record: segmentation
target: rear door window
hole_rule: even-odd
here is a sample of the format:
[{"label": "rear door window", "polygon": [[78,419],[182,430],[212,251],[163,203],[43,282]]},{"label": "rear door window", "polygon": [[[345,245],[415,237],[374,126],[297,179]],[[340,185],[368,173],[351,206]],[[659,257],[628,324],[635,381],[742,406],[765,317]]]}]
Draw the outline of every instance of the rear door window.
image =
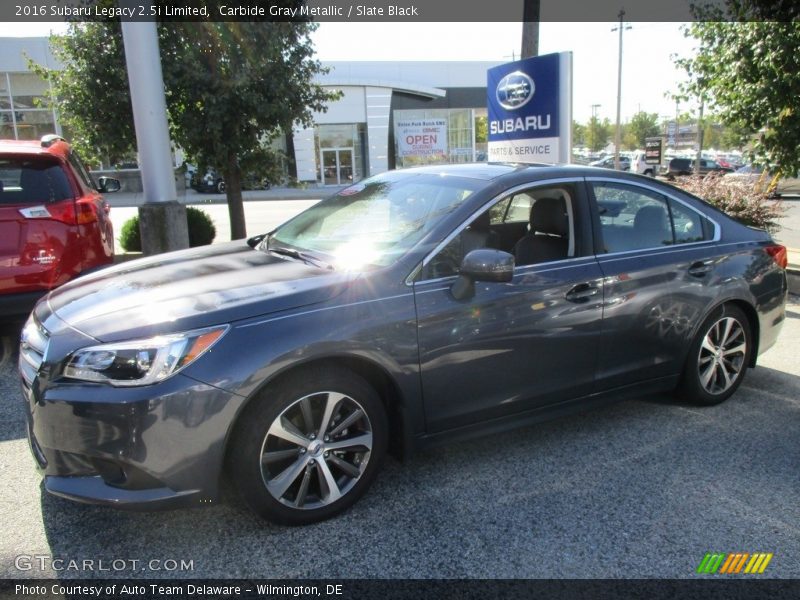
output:
[{"label": "rear door window", "polygon": [[642,188],[607,182],[592,184],[600,216],[601,230],[606,252],[622,252],[639,249],[660,247],[673,244],[673,236],[670,225],[668,205],[666,197]]},{"label": "rear door window", "polygon": [[605,252],[610,253],[663,247],[672,245],[705,241],[711,239],[712,225],[697,212],[680,203],[651,190],[622,184],[604,182],[592,184],[600,218],[600,223]]},{"label": "rear door window", "polygon": [[58,162],[49,160],[21,158],[0,158],[0,205],[31,204],[45,204],[73,198],[73,193],[65,172]]}]

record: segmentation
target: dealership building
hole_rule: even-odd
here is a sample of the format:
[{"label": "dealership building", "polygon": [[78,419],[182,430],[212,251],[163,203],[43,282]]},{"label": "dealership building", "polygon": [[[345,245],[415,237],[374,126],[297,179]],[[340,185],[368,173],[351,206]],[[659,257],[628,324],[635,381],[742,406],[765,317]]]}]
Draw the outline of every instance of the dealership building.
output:
[{"label": "dealership building", "polygon": [[[294,164],[292,175],[301,181],[316,182],[320,185],[341,185],[392,169],[424,164],[445,164],[486,159],[486,72],[497,62],[325,62],[330,71],[316,81],[326,88],[340,92],[340,99],[329,104],[327,112],[315,114],[313,127],[291,131],[291,140],[280,140],[283,149],[293,148]],[[59,66],[50,50],[47,38],[0,38],[0,139],[37,139],[51,131],[68,136],[62,129],[57,111],[42,103],[52,94],[49,85],[29,69],[28,58],[50,68]],[[175,162],[183,162],[178,151]]]}]

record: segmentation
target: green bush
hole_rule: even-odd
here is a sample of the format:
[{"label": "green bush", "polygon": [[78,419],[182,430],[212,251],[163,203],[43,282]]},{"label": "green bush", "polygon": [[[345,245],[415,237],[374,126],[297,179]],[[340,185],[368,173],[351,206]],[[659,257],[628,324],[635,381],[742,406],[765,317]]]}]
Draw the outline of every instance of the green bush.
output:
[{"label": "green bush", "polygon": [[[186,209],[189,238],[189,246],[193,247],[211,244],[216,235],[216,230],[212,220],[203,210],[188,206]],[[138,214],[128,220],[123,224],[119,239],[121,247],[127,252],[142,252]]]}]

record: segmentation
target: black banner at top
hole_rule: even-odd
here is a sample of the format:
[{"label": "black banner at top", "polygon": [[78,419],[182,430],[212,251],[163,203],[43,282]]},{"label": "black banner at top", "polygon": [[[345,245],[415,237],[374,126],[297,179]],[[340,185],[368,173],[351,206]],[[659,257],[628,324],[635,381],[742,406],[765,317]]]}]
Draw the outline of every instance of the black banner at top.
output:
[{"label": "black banner at top", "polygon": [[[151,0],[12,0],[0,3],[0,21],[13,22],[101,21],[114,20],[137,21],[230,21],[407,22],[519,22],[523,20],[523,5],[532,0],[504,0],[497,2],[481,0]],[[638,0],[626,3],[624,21],[644,21],[680,22],[701,19],[742,19],[741,14],[734,14],[736,6],[748,5],[747,20],[791,20],[800,17],[800,6],[796,9],[782,7],[778,13],[771,8],[776,3],[739,0]],[[555,2],[540,2],[539,22],[609,22],[619,20],[620,0],[559,0]],[[692,9],[692,5],[702,5],[711,10],[700,16]]]}]

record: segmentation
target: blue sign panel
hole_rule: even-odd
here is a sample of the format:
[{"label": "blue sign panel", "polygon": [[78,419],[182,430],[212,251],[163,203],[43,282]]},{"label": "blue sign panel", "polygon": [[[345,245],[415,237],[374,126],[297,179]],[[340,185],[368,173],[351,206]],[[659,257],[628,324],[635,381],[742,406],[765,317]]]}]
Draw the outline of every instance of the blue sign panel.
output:
[{"label": "blue sign panel", "polygon": [[489,158],[494,161],[511,161],[528,162],[532,161],[553,162],[562,161],[563,142],[559,143],[563,127],[561,122],[562,112],[569,113],[568,109],[564,111],[564,95],[569,90],[562,90],[563,74],[562,69],[572,66],[569,62],[564,63],[563,54],[550,54],[501,65],[487,71],[487,91]]}]

